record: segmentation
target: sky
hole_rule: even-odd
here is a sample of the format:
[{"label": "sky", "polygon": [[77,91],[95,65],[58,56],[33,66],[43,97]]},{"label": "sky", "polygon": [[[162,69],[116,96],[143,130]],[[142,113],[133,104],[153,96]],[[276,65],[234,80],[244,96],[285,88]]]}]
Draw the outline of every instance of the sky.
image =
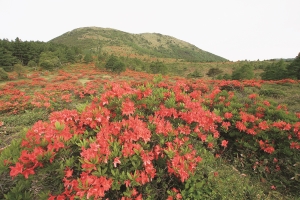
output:
[{"label": "sky", "polygon": [[231,61],[246,60],[264,60],[276,58],[295,58],[300,51],[300,0],[150,0],[86,0],[82,1],[74,0],[0,0],[0,39],[6,39],[13,40],[17,37],[24,41],[48,41],[67,32],[77,28],[90,26],[115,29],[130,33],[158,33],[174,37],[192,44],[205,51],[218,55]]}]

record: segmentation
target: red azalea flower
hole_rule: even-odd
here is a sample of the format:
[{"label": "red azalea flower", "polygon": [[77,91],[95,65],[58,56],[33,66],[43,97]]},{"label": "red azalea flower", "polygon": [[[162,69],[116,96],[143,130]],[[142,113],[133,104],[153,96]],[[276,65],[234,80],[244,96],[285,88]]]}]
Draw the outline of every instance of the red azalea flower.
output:
[{"label": "red azalea flower", "polygon": [[269,129],[269,127],[266,121],[263,121],[258,124],[260,125],[258,125],[261,130],[265,130]]},{"label": "red azalea flower", "polygon": [[213,148],[213,143],[208,143],[207,147],[208,145],[208,148]]},{"label": "red azalea flower", "polygon": [[264,102],[263,100],[264,105],[268,106],[269,108],[270,104],[269,102],[265,100]]},{"label": "red azalea flower", "polygon": [[121,164],[121,160],[120,162],[119,157],[115,157],[117,158],[114,158],[114,162],[113,162],[115,169],[117,166],[117,164]]},{"label": "red azalea flower", "polygon": [[73,172],[73,170],[68,167],[67,168],[65,171],[65,177],[69,178],[70,177],[72,176]]},{"label": "red azalea flower", "polygon": [[272,185],[271,188],[272,190],[276,190],[276,186]]},{"label": "red azalea flower", "polygon": [[131,100],[127,99],[126,98],[126,102],[125,100],[122,104],[122,114],[125,115],[129,115],[134,113],[135,109],[134,104]]},{"label": "red azalea flower", "polygon": [[252,95],[251,93],[248,97],[251,99],[255,99],[258,95],[254,93]]},{"label": "red azalea flower", "polygon": [[221,144],[221,147],[222,145],[225,149],[227,147],[228,141],[227,140],[223,140]]},{"label": "red azalea flower", "polygon": [[229,112],[226,112],[224,115],[225,118],[228,119],[232,118],[233,114]]},{"label": "red azalea flower", "polygon": [[264,151],[270,154],[271,154],[276,150],[272,147],[270,146],[265,148],[264,147]]},{"label": "red azalea flower", "polygon": [[18,174],[23,172],[23,167],[24,167],[21,163],[17,162],[16,164],[17,165],[13,167],[13,166],[10,167],[11,171],[10,172],[10,176],[13,177],[18,175]]},{"label": "red azalea flower", "polygon": [[222,127],[226,129],[227,131],[230,125],[231,127],[231,123],[229,122],[222,122]]},{"label": "red azalea flower", "polygon": [[240,121],[237,121],[236,124],[236,128],[241,131],[246,131],[247,129],[244,123]]},{"label": "red azalea flower", "polygon": [[27,180],[29,178],[27,177],[31,174],[35,174],[34,169],[33,171],[34,168],[33,167],[31,168],[25,169],[22,173]]}]

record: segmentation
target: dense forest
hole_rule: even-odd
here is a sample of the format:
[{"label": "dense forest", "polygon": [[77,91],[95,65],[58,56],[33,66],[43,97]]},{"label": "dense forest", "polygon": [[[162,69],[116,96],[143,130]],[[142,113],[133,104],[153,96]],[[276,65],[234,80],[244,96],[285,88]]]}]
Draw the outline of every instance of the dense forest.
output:
[{"label": "dense forest", "polygon": [[69,63],[73,63],[77,61],[80,57],[81,51],[78,47],[68,47],[64,45],[60,44],[42,42],[38,41],[23,41],[17,37],[14,41],[10,41],[5,39],[0,40],[0,66],[4,68],[7,71],[9,71],[11,66],[13,66],[16,64],[20,64],[23,66],[42,64],[40,58],[44,55],[57,59],[59,64]]}]

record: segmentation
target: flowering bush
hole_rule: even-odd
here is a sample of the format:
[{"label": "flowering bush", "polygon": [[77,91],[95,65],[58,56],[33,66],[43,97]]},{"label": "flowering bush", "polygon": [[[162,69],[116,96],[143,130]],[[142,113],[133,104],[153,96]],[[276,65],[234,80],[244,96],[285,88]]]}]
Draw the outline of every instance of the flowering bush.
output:
[{"label": "flowering bush", "polygon": [[[75,110],[66,110],[54,112],[50,115],[49,122],[38,121],[27,133],[21,144],[21,153],[18,161],[10,163],[10,176],[14,178],[22,176],[27,179],[31,176],[37,176],[43,169],[48,171],[56,165],[60,165],[61,184],[56,187],[62,187],[61,191],[52,190],[49,199],[72,198],[76,197],[83,198],[100,198],[104,197],[113,198],[141,198],[145,195],[154,198],[168,198],[170,191],[179,191],[186,180],[193,176],[201,159],[196,146],[204,144],[211,148],[217,145],[216,141],[219,137],[216,124],[221,122],[221,118],[209,111],[202,108],[201,104],[202,98],[195,93],[191,95],[185,91],[188,86],[183,83],[178,83],[172,88],[159,87],[151,84],[132,87],[126,83],[120,84],[111,83],[107,85],[101,97],[95,97],[91,103],[81,113]],[[180,193],[176,192],[176,197],[180,198]]]},{"label": "flowering bush", "polygon": [[[99,199],[103,198],[116,199],[179,199],[184,198],[199,199],[205,194],[213,193],[203,180],[204,174],[199,167],[203,161],[204,150],[214,153],[216,157],[222,156],[231,161],[241,170],[258,175],[278,190],[297,193],[296,187],[299,176],[299,131],[300,123],[297,115],[288,112],[285,106],[277,106],[273,103],[260,99],[257,94],[244,95],[244,87],[251,86],[260,87],[256,82],[217,81],[208,86],[203,80],[189,81],[180,78],[176,82],[162,81],[162,77],[158,76],[151,82],[144,83],[108,82],[105,86],[101,95],[91,96],[91,103],[77,105],[78,109],[54,111],[49,115],[49,121],[37,121],[27,132],[21,142],[12,144],[15,148],[14,152],[4,160],[4,166],[0,173],[9,170],[9,174],[13,179],[12,189],[5,194],[6,198],[16,199],[23,192],[22,199],[32,199],[31,194],[38,191],[40,199]],[[61,101],[68,103],[73,100],[68,93],[62,93]],[[97,94],[92,84],[86,94],[92,95]],[[35,100],[49,101],[45,95],[39,93],[40,97]],[[218,177],[218,173],[214,172],[209,178]],[[71,85],[64,84],[70,91]],[[72,86],[72,91],[77,94],[76,90]],[[244,97],[237,98],[241,93]]]}]

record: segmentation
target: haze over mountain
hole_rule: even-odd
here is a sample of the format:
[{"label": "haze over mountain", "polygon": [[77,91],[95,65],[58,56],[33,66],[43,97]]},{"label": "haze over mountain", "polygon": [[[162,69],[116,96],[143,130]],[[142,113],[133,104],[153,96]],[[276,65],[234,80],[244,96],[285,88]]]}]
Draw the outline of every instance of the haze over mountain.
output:
[{"label": "haze over mountain", "polygon": [[64,44],[70,46],[74,46],[88,50],[111,53],[122,56],[128,56],[132,54],[144,55],[161,58],[170,58],[181,59],[187,61],[199,62],[216,61],[227,61],[227,59],[209,52],[200,49],[194,45],[170,36],[164,35],[157,33],[151,33],[133,34],[109,28],[91,27],[85,27],[81,28],[78,28],[63,34],[49,41],[50,42]]}]

